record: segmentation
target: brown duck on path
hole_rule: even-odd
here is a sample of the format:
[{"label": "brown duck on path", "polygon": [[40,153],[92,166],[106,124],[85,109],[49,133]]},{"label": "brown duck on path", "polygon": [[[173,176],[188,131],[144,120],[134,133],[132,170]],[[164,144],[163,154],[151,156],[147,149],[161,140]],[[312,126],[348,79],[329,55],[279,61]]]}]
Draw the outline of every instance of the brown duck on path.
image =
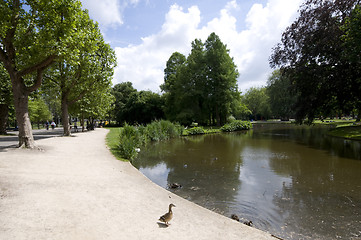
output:
[{"label": "brown duck on path", "polygon": [[159,220],[160,221],[164,222],[167,226],[170,225],[169,222],[172,218],[173,216],[172,207],[176,207],[175,205],[171,203],[169,206],[169,211],[160,217]]}]

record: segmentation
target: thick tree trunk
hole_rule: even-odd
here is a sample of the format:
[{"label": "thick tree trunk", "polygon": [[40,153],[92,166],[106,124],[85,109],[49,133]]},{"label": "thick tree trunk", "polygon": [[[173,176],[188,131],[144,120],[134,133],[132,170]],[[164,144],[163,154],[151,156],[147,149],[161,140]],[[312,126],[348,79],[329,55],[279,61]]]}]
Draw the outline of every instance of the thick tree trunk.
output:
[{"label": "thick tree trunk", "polygon": [[6,129],[8,114],[9,108],[8,110],[8,105],[4,104],[0,104],[0,134],[6,134]]},{"label": "thick tree trunk", "polygon": [[36,147],[32,132],[32,128],[29,116],[28,109],[28,93],[23,89],[22,88],[20,84],[14,84],[13,82],[13,89],[14,103],[16,116],[19,132],[19,147],[34,148]]},{"label": "thick tree trunk", "polygon": [[61,104],[62,114],[62,120],[64,132],[64,136],[70,136],[71,134],[69,122],[68,104],[65,95],[64,97],[63,95]]}]

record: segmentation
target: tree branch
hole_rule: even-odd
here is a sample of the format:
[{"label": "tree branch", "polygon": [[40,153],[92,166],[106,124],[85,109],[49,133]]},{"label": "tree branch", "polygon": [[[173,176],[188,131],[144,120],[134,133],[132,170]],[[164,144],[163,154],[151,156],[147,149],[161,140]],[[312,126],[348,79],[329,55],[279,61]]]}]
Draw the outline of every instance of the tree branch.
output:
[{"label": "tree branch", "polygon": [[58,56],[54,54],[49,56],[42,61],[34,65],[24,69],[20,71],[19,70],[18,76],[21,77],[31,73],[35,71],[41,70],[41,72],[46,68],[52,64],[55,60],[57,57]]},{"label": "tree branch", "polygon": [[37,74],[36,79],[33,85],[29,87],[27,87],[27,91],[32,92],[36,90],[41,86],[43,77],[43,70],[46,68],[42,68],[37,70]]}]

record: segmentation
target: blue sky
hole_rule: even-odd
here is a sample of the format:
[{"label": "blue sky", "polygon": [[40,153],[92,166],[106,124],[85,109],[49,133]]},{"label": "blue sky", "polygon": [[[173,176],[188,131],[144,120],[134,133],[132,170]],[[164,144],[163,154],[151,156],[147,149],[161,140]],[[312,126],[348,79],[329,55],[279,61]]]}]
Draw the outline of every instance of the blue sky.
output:
[{"label": "blue sky", "polygon": [[281,35],[285,28],[291,24],[297,17],[297,11],[303,0],[173,0],[82,0],[83,7],[89,10],[90,17],[98,22],[105,39],[113,48],[116,52],[118,64],[115,70],[113,84],[130,81],[137,90],[150,90],[154,92],[160,92],[159,85],[163,83],[163,72],[166,62],[173,52],[177,51],[187,56],[191,48],[191,42],[196,38],[200,38],[204,41],[211,32],[215,32],[228,47],[240,73],[238,84],[240,91],[244,92],[251,87],[265,86],[268,77],[272,71],[268,64],[268,59],[272,49],[281,39]]}]

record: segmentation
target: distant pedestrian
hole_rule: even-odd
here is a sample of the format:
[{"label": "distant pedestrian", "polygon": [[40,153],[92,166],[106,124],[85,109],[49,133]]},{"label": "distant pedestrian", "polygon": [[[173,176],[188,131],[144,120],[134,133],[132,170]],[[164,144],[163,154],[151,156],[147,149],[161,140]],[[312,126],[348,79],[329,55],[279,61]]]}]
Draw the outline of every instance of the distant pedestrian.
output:
[{"label": "distant pedestrian", "polygon": [[52,130],[53,129],[54,130],[56,126],[56,124],[53,120],[51,123]]},{"label": "distant pedestrian", "polygon": [[77,123],[77,121],[75,121],[74,124],[74,131],[77,132],[78,132]]},{"label": "distant pedestrian", "polygon": [[47,120],[45,124],[46,130],[50,129],[49,128],[49,121]]}]

